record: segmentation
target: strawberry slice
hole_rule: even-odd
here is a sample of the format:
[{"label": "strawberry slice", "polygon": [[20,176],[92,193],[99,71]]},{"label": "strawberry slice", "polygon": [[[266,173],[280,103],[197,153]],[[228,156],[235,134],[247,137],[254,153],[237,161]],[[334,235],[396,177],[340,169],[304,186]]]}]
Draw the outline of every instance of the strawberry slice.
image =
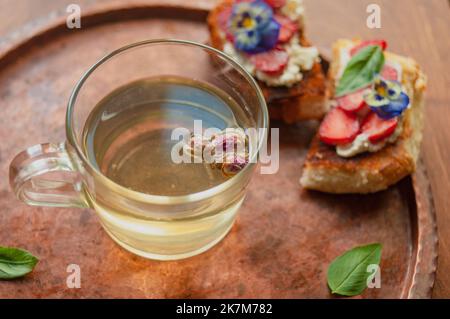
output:
[{"label": "strawberry slice", "polygon": [[345,111],[353,113],[359,112],[361,110],[365,107],[364,95],[366,88],[364,88],[359,90],[340,97],[336,98],[336,102],[337,102],[339,107]]},{"label": "strawberry slice", "polygon": [[270,75],[276,75],[281,73],[285,68],[287,64],[289,57],[288,53],[284,49],[276,48],[269,51],[251,55],[250,54],[249,58],[252,64],[255,65],[256,69],[261,71]]},{"label": "strawberry slice", "polygon": [[335,145],[344,144],[352,142],[358,134],[360,127],[359,122],[357,116],[346,112],[341,109],[337,107],[329,112],[326,116],[321,125],[319,129],[319,136],[321,141],[328,144]]},{"label": "strawberry slice", "polygon": [[352,56],[358,52],[358,51],[367,46],[372,45],[377,45],[381,47],[383,51],[384,50],[385,50],[387,46],[387,42],[384,40],[366,40],[368,41],[363,41],[359,44],[355,46],[351,49],[350,54]]},{"label": "strawberry slice", "polygon": [[228,28],[228,22],[230,17],[232,13],[232,7],[224,7],[218,14],[217,19],[218,25],[222,31],[226,31]]},{"label": "strawberry slice", "polygon": [[381,72],[381,75],[384,79],[394,81],[398,81],[398,74],[397,70],[393,67],[385,64]]},{"label": "strawberry slice", "polygon": [[362,132],[368,135],[369,141],[374,143],[382,140],[392,135],[396,128],[398,123],[398,118],[396,117],[392,118],[388,120],[381,119],[376,113],[372,112],[364,119],[362,126]]},{"label": "strawberry slice", "polygon": [[289,41],[292,37],[297,31],[298,29],[298,24],[287,17],[282,15],[276,14],[275,13],[274,17],[276,21],[280,24],[280,28],[278,41],[283,43]]},{"label": "strawberry slice", "polygon": [[232,33],[229,31],[228,22],[232,13],[232,7],[226,7],[218,13],[217,20],[219,28],[225,33],[228,40],[232,42],[234,41],[234,37]]},{"label": "strawberry slice", "polygon": [[265,2],[273,8],[278,9],[276,8],[280,8],[286,4],[286,0],[265,0]]},{"label": "strawberry slice", "polygon": [[372,110],[370,108],[367,104],[368,103],[364,103],[361,109],[360,109],[355,113],[358,117],[360,120],[365,119],[370,112],[372,112]]}]

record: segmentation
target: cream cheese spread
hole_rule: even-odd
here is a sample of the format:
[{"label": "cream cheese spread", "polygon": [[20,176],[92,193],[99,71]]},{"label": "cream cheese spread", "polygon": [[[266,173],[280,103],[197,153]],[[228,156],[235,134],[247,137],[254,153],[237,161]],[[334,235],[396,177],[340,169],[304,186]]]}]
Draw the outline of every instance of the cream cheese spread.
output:
[{"label": "cream cheese spread", "polygon": [[294,21],[299,21],[300,25],[301,24],[303,19],[305,8],[304,10],[303,0],[286,0],[285,4],[280,10],[281,13],[289,18]]},{"label": "cream cheese spread", "polygon": [[373,143],[369,141],[367,134],[363,133],[359,134],[352,142],[344,145],[340,145],[336,146],[336,151],[339,156],[347,158],[352,157],[365,152],[376,152],[384,148],[387,144],[391,144],[396,142],[397,138],[401,135],[403,127],[403,123],[400,119],[393,134],[385,139],[377,143]]},{"label": "cream cheese spread", "polygon": [[287,65],[281,74],[273,76],[257,70],[245,55],[237,51],[231,42],[226,41],[224,45],[223,51],[244,67],[247,71],[259,80],[264,82],[270,86],[285,86],[289,87],[302,80],[303,76],[301,72],[310,70],[316,62],[320,61],[318,49],[315,47],[302,47],[299,43],[298,38],[295,34],[292,39],[288,43],[283,45],[283,47],[289,55],[289,59]]}]

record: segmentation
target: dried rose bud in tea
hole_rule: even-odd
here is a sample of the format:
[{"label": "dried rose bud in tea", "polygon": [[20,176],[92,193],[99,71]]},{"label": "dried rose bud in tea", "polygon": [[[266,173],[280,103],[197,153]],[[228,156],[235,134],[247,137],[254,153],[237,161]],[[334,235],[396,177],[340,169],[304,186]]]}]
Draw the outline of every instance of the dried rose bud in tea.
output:
[{"label": "dried rose bud in tea", "polygon": [[[208,162],[213,169],[220,169],[225,176],[233,176],[243,169],[248,162],[248,139],[243,129],[237,128],[228,128],[214,135],[209,139],[207,139],[201,135],[192,134],[188,144],[182,149],[193,156],[197,156],[202,153],[203,160]],[[212,158],[204,158],[205,154],[210,154]]]},{"label": "dried rose bud in tea", "polygon": [[242,170],[248,162],[248,158],[245,156],[233,153],[234,154],[230,154],[226,155],[226,157],[225,161],[222,165],[221,169],[222,173],[226,176],[232,176],[236,174]]}]

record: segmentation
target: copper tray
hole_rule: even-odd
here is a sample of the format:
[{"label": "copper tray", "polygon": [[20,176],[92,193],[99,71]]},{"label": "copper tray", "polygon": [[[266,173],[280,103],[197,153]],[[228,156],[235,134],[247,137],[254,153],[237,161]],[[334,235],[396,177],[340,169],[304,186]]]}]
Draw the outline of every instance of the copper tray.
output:
[{"label": "copper tray", "polygon": [[[383,192],[364,196],[336,196],[301,190],[298,181],[308,144],[318,124],[309,123],[288,127],[276,122],[271,125],[281,127],[280,171],[274,175],[255,175],[235,226],[224,240],[208,252],[189,259],[173,262],[156,262],[137,257],[117,246],[102,229],[94,214],[88,210],[28,207],[17,200],[9,188],[7,175],[9,163],[14,155],[28,146],[42,142],[63,140],[65,107],[72,88],[85,70],[104,54],[129,43],[149,38],[172,37],[206,42],[208,37],[205,20],[210,4],[201,1],[188,5],[186,1],[172,0],[169,5],[151,1],[144,4],[93,7],[87,12],[83,11],[81,30],[68,30],[64,20],[39,21],[0,40],[0,165],[0,244],[24,247],[40,257],[41,261],[33,273],[21,280],[0,283],[0,297],[50,297],[199,298],[230,297],[246,298],[261,297],[277,298],[332,297],[325,282],[328,264],[338,255],[354,246],[372,242],[381,242],[384,246],[381,265],[382,284],[380,289],[367,289],[361,296],[367,298],[430,298],[436,268],[437,250],[436,226],[431,194],[423,164],[419,164],[417,173]],[[67,266],[73,262],[81,267],[81,289],[70,289],[66,286]]]}]

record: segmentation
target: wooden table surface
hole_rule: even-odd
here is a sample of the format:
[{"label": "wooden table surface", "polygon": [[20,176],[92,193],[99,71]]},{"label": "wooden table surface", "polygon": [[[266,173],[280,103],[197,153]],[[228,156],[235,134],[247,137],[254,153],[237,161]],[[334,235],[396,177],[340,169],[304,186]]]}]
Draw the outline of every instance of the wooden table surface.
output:
[{"label": "wooden table surface", "polygon": [[[352,37],[383,38],[387,40],[392,51],[414,57],[422,66],[429,78],[429,87],[427,97],[426,124],[422,154],[428,173],[434,198],[438,224],[439,238],[439,255],[437,275],[433,294],[433,298],[450,298],[450,195],[450,132],[450,74],[450,41],[450,12],[449,1],[442,0],[305,0],[307,12],[307,33],[314,43],[323,48],[328,48],[335,39],[341,37]],[[66,15],[66,9],[69,4],[76,3],[80,5],[83,12],[99,2],[125,2],[126,0],[9,0],[0,0],[0,46],[6,38],[16,37],[22,31],[53,20]],[[371,3],[378,3],[381,8],[381,29],[369,29],[366,25],[366,6]],[[215,0],[190,0],[207,4]],[[132,2],[145,2],[145,0],[133,0]]]}]

